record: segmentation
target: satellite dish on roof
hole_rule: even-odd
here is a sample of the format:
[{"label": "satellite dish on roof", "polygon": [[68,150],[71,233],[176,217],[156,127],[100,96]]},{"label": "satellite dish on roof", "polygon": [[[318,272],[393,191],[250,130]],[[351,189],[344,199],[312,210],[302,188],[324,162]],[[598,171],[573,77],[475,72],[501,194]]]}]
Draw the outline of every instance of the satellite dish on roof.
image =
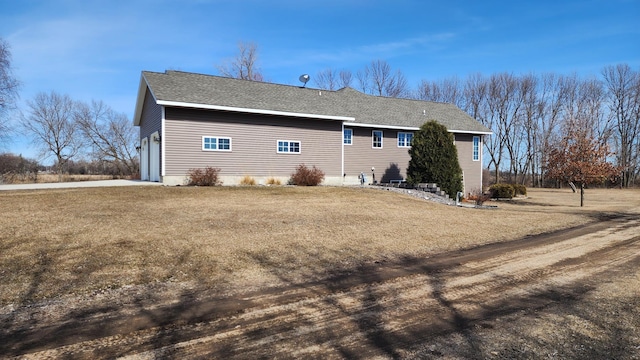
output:
[{"label": "satellite dish on roof", "polygon": [[303,87],[305,87],[307,82],[309,81],[310,77],[308,74],[304,74],[299,77],[299,82],[300,80],[303,84]]}]

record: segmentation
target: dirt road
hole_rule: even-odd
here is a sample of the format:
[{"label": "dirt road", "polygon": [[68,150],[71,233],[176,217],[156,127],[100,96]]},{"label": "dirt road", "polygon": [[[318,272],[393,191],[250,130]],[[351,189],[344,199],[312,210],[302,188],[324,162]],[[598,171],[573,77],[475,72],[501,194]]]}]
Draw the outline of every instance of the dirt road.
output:
[{"label": "dirt road", "polygon": [[[185,296],[170,303],[127,305],[112,299],[92,307],[62,303],[51,305],[63,313],[53,316],[40,316],[35,323],[33,314],[14,315],[11,323],[0,332],[0,355],[30,358],[108,358],[141,359],[164,358],[441,358],[535,358],[544,356],[552,358],[581,357],[640,358],[640,317],[635,314],[639,305],[637,285],[640,278],[640,215],[616,215],[578,228],[419,259],[406,259],[400,263],[376,262],[318,283],[290,283],[289,287],[225,298]],[[575,315],[585,301],[615,312],[607,320],[623,314],[617,324],[595,324],[600,314],[594,314],[591,322]],[[617,279],[626,279],[623,286],[631,295],[610,307],[603,289]]]}]

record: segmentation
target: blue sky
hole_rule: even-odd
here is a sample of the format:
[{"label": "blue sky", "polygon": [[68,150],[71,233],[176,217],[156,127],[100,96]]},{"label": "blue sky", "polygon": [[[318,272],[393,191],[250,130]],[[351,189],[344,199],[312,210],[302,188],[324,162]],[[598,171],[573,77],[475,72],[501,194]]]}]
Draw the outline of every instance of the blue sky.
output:
[{"label": "blue sky", "polygon": [[[0,36],[11,45],[14,73],[22,84],[19,107],[26,111],[24,103],[39,92],[55,91],[79,100],[102,100],[116,110],[132,117],[141,70],[162,71],[169,69],[217,75],[216,66],[235,56],[238,41],[252,41],[258,45],[261,69],[267,81],[299,85],[298,76],[304,73],[313,75],[326,68],[358,70],[373,60],[386,60],[393,68],[402,70],[412,87],[423,79],[436,80],[452,76],[463,78],[472,73],[512,72],[516,74],[550,72],[597,77],[604,66],[625,63],[640,70],[640,0],[441,1],[417,0],[332,0],[316,1],[294,0],[123,0],[0,0]],[[15,136],[10,144],[0,144],[1,149],[37,159],[37,153],[22,136]]]}]

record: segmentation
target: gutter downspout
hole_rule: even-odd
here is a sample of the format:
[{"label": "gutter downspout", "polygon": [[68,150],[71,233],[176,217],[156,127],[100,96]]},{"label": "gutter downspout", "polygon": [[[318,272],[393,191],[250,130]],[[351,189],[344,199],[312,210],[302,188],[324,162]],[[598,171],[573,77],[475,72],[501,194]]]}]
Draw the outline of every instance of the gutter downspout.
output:
[{"label": "gutter downspout", "polygon": [[345,157],[344,154],[345,150],[344,139],[344,120],[341,124],[341,128],[340,143],[342,144],[341,149],[341,171],[340,175],[342,180],[341,179],[341,184],[344,185],[345,176],[344,169],[344,161]]}]

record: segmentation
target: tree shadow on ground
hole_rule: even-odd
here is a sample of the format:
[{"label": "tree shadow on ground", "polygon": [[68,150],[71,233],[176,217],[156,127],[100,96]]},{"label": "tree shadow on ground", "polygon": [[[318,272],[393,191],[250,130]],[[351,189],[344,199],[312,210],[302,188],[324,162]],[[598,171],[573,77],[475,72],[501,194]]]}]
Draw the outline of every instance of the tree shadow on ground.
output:
[{"label": "tree shadow on ground", "polygon": [[380,182],[383,183],[388,183],[392,180],[402,180],[403,178],[401,171],[397,163],[391,163],[389,167],[386,169],[381,178]]},{"label": "tree shadow on ground", "polygon": [[[436,357],[447,350],[442,348],[420,348],[438,339],[457,334],[465,341],[457,351],[467,358],[486,358],[486,342],[482,333],[483,325],[502,317],[518,316],[523,312],[530,314],[557,307],[560,313],[570,313],[607,328],[611,337],[600,340],[569,332],[562,340],[592,349],[586,352],[568,349],[560,353],[578,359],[580,354],[602,355],[611,354],[625,358],[624,353],[638,345],[624,327],[606,323],[608,317],[589,312],[577,307],[592,288],[577,284],[533,292],[497,303],[470,302],[466,299],[452,300],[448,295],[448,285],[453,275],[464,263],[465,250],[442,254],[429,258],[406,257],[393,261],[383,258],[336,263],[336,259],[344,259],[344,253],[323,248],[315,251],[299,249],[296,258],[280,259],[277,254],[246,253],[255,263],[279,279],[283,285],[277,288],[245,293],[234,297],[196,299],[191,292],[185,292],[170,305],[153,306],[163,301],[151,286],[133,300],[134,315],[107,315],[118,310],[111,304],[70,313],[69,318],[45,329],[30,330],[26,327],[3,333],[0,355],[14,356],[52,347],[121,334],[126,335],[141,330],[152,333],[137,347],[117,346],[86,350],[94,358],[112,358],[142,351],[153,351],[154,356],[166,358],[181,358],[180,350],[170,350],[170,345],[214,334],[233,334],[206,345],[206,356],[213,358],[257,358],[287,356],[281,346],[285,342],[308,347],[315,346],[335,356],[358,359],[379,356],[396,359],[407,356],[407,351],[415,351],[418,357]],[[381,289],[380,285],[411,276],[425,278],[426,297],[417,302],[434,302],[432,322],[414,323],[413,318],[423,316],[419,311],[397,314],[398,321],[406,320],[406,326],[389,327],[388,319],[396,304],[405,302],[401,293]],[[317,319],[305,316],[304,312],[290,311],[286,308],[300,302],[321,314],[329,312],[336,316],[326,319],[328,326],[315,329]],[[51,263],[45,256],[34,273],[32,287],[37,287],[39,279]],[[305,256],[315,258],[314,265],[304,265],[306,281],[293,271]],[[519,357],[518,344],[504,343],[500,353]],[[282,314],[259,311],[275,304]],[[462,305],[472,306],[481,310],[471,313],[460,310]],[[197,325],[212,322],[208,333],[203,333]],[[264,322],[265,327],[248,327],[253,320]],[[242,314],[256,312],[257,319],[243,319]],[[633,315],[634,305],[640,305],[637,298],[627,312]],[[607,343],[617,336],[615,347]],[[179,332],[173,329],[192,324]],[[186,260],[191,254],[185,253],[180,255]],[[243,342],[244,347],[238,346],[238,340]],[[346,340],[348,336],[360,341]],[[289,337],[279,339],[284,333]]]}]

